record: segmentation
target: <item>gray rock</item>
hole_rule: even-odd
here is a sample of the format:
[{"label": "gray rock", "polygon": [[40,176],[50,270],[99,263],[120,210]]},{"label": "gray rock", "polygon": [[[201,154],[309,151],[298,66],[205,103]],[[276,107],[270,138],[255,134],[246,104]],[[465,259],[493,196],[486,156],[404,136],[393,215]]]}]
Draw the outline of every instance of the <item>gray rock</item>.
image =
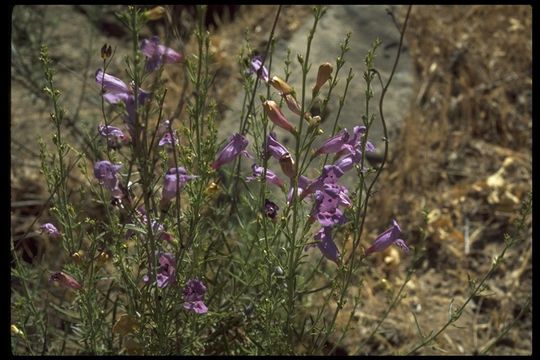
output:
[{"label": "gray rock", "polygon": [[[340,46],[349,31],[352,33],[349,52],[345,56],[345,64],[338,75],[340,79],[328,105],[328,118],[320,125],[325,132],[314,144],[315,148],[331,134],[332,128],[339,105],[339,98],[343,93],[349,68],[353,70],[355,76],[349,87],[345,103],[340,115],[338,126],[350,130],[356,125],[362,125],[361,117],[365,111],[365,82],[363,78],[364,59],[373,42],[379,37],[382,43],[376,52],[375,65],[386,83],[394,62],[399,42],[399,32],[387,11],[388,7],[380,5],[336,5],[328,7],[328,11],[320,21],[312,43],[309,61],[312,65],[306,84],[306,104],[311,100],[311,88],[315,82],[319,65],[329,61],[334,67],[334,76],[336,58],[340,53]],[[384,114],[389,132],[390,150],[403,117],[407,113],[415,79],[413,65],[405,44],[404,44],[397,69],[384,101]],[[291,49],[292,73],[288,81],[294,88],[300,101],[302,76],[296,54],[305,55],[308,34],[313,24],[313,19],[309,19],[293,35],[289,41],[276,43],[271,72],[270,76],[276,75],[284,79],[284,61],[289,47]],[[380,151],[384,145],[382,140],[383,132],[378,109],[379,96],[382,90],[377,79],[373,84],[374,96],[370,104],[370,113],[376,114],[376,119],[370,131],[369,138]],[[231,104],[231,108],[220,125],[220,134],[223,139],[233,132],[238,131],[239,115],[242,106],[243,94],[239,94]],[[294,147],[294,137],[282,130],[277,128],[278,139],[292,151]],[[298,125],[298,116],[292,114],[284,105],[282,109],[291,122]],[[279,165],[271,160],[268,166],[281,175]],[[328,84],[321,87],[320,96],[324,96],[328,89]],[[255,106],[261,111],[261,104],[257,96]],[[262,85],[259,91],[261,95],[266,94],[266,88]],[[317,176],[317,169],[307,175]],[[274,91],[274,99],[279,99],[278,93]],[[344,182],[349,184],[349,178]]]}]

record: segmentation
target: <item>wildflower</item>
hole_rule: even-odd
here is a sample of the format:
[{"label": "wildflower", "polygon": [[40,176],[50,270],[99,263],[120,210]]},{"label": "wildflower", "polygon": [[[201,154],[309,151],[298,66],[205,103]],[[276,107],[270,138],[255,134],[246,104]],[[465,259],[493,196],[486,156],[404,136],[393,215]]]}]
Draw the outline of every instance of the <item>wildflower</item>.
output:
[{"label": "wildflower", "polygon": [[[122,102],[125,104],[128,115],[127,120],[129,124],[134,124],[136,112],[135,105],[135,97],[131,88],[118,78],[106,73],[101,69],[96,70],[95,79],[97,84],[102,86],[105,91],[103,95],[106,101],[112,104],[116,104]],[[138,104],[141,105],[150,97],[150,93],[144,90],[139,88],[138,93]]]},{"label": "wildflower", "polygon": [[51,223],[46,223],[42,225],[41,224],[40,228],[42,231],[47,233],[50,238],[56,239],[60,237],[61,235],[58,229]]},{"label": "wildflower", "polygon": [[344,174],[342,170],[338,166],[334,165],[325,165],[320,176],[312,182],[310,184],[308,188],[302,193],[302,198],[313,193],[318,190],[321,190],[325,184],[336,184],[338,179]]},{"label": "wildflower", "polygon": [[190,279],[186,284],[183,290],[184,298],[184,307],[185,309],[193,311],[198,314],[205,314],[208,310],[207,306],[203,302],[204,295],[207,290],[204,284],[200,280],[194,279]]},{"label": "wildflower", "polygon": [[166,132],[162,137],[159,142],[158,144],[159,146],[170,145],[176,145],[178,144],[178,140],[174,135],[172,132]]},{"label": "wildflower", "polygon": [[216,170],[223,165],[230,162],[234,160],[234,158],[240,154],[242,154],[248,157],[252,157],[245,150],[248,144],[248,141],[245,137],[238,133],[234,133],[229,139],[228,142],[217,155],[217,159],[213,163],[211,166],[214,170]]},{"label": "wildflower", "polygon": [[[285,96],[284,94],[285,101],[288,107],[293,113],[297,115],[301,115],[301,108],[300,106],[292,94],[286,94]],[[308,116],[307,112],[305,115],[306,119]]]},{"label": "wildflower", "polygon": [[318,71],[316,83],[313,88],[312,92],[314,94],[318,93],[319,89],[323,86],[330,77],[333,70],[332,64],[328,63],[323,63],[325,64],[321,64]]},{"label": "wildflower", "polygon": [[288,153],[284,155],[279,159],[279,163],[282,170],[286,176],[292,179],[295,175],[294,161],[290,155],[289,153]]},{"label": "wildflower", "polygon": [[[157,270],[156,280],[158,288],[163,288],[175,283],[176,276],[175,278],[176,268],[175,270],[176,262],[174,256],[170,253],[158,252],[159,259],[158,257],[159,266]],[[151,280],[148,274],[143,277],[143,282],[147,283]]]},{"label": "wildflower", "polygon": [[55,281],[66,287],[77,290],[82,289],[82,285],[70,275],[63,272],[56,272],[51,275],[49,279],[49,282]]},{"label": "wildflower", "polygon": [[315,205],[313,209],[312,216],[316,218],[323,227],[327,227],[345,223],[345,218],[342,212],[337,206],[342,205],[351,206],[351,201],[347,194],[348,192],[345,187],[335,184],[324,183],[322,190],[316,190],[314,195],[315,201]]},{"label": "wildflower", "polygon": [[405,252],[410,251],[404,240],[400,238],[401,234],[401,229],[399,225],[394,218],[392,226],[387,229],[376,238],[371,247],[368,248],[365,253],[368,255],[374,252],[380,252],[384,250],[390,246],[390,245],[394,244],[400,248]]},{"label": "wildflower", "polygon": [[[302,175],[298,178],[298,186],[297,193],[301,200],[303,198],[302,194],[309,186],[313,181],[306,177]],[[290,187],[287,198],[289,203],[291,202],[294,194],[294,187],[293,180],[291,177]]]},{"label": "wildflower", "polygon": [[267,199],[265,199],[264,211],[266,216],[275,221],[277,214],[277,213],[279,209],[278,205],[271,201]]},{"label": "wildflower", "polygon": [[94,174],[96,178],[106,189],[108,189],[113,197],[119,199],[125,196],[119,186],[119,182],[116,175],[122,166],[121,164],[113,164],[106,160],[102,161],[98,161],[94,166]]},{"label": "wildflower", "polygon": [[277,104],[277,103],[271,100],[267,100],[263,102],[263,107],[265,111],[270,119],[275,125],[284,129],[292,133],[292,134],[296,134],[296,130],[295,126],[288,121]]},{"label": "wildflower", "polygon": [[262,57],[258,56],[255,56],[251,59],[250,64],[250,72],[253,73],[257,74],[258,77],[266,82],[270,81],[269,80],[269,74],[268,70],[263,64]]},{"label": "wildflower", "polygon": [[323,256],[339,265],[340,261],[340,254],[338,249],[332,238],[331,227],[322,227],[317,233],[314,238],[318,240],[317,245]]},{"label": "wildflower", "polygon": [[343,129],[334,136],[325,141],[318,150],[315,151],[314,156],[317,156],[321,154],[326,154],[335,153],[343,150],[344,145],[348,142],[349,138],[349,134],[346,129]]},{"label": "wildflower", "polygon": [[149,39],[142,40],[141,45],[141,51],[147,59],[146,70],[150,72],[160,67],[164,63],[173,63],[180,62],[183,58],[181,54],[170,48],[160,44],[159,36],[153,36]]},{"label": "wildflower", "polygon": [[162,193],[162,202],[167,203],[177,196],[176,195],[177,191],[183,188],[187,182],[198,177],[199,176],[193,175],[188,175],[186,170],[182,166],[177,168],[170,168],[165,175],[164,179],[164,183]]},{"label": "wildflower", "polygon": [[129,142],[129,137],[126,136],[120,128],[114,127],[110,125],[104,125],[100,124],[98,127],[98,134],[106,138],[108,143],[111,148],[116,148],[120,147],[124,143]]},{"label": "wildflower", "polygon": [[[284,182],[271,170],[270,169],[266,169],[266,180],[270,183],[271,183],[280,187],[284,187]],[[247,182],[252,181],[257,179],[258,178],[263,176],[264,172],[264,167],[260,166],[258,166],[255,162],[252,166],[252,168],[253,176],[250,176],[246,178]]]},{"label": "wildflower", "polygon": [[265,146],[267,156],[271,156],[279,160],[285,155],[289,154],[289,152],[287,148],[277,141],[275,132],[270,132],[267,137],[267,140]]},{"label": "wildflower", "polygon": [[293,89],[290,85],[280,78],[276,76],[272,76],[274,77],[270,80],[270,84],[280,92],[282,96],[285,96],[293,93]]}]

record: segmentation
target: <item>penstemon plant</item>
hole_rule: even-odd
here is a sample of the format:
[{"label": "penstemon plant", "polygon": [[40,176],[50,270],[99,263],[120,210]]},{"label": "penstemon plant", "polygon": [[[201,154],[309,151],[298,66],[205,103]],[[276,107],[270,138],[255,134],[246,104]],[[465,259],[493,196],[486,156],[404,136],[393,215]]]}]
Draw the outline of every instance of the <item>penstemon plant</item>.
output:
[{"label": "penstemon plant", "polygon": [[[204,25],[206,6],[197,6],[194,36],[197,51],[191,55],[158,37],[141,38],[140,31],[148,20],[167,13],[161,6],[145,12],[132,5],[117,16],[131,36],[131,52],[124,57],[125,71],[110,70],[113,56],[121,56],[106,43],[101,49],[94,77],[102,120],[88,140],[91,152],[79,152],[65,141],[62,131],[64,112],[47,48],[42,48],[41,57],[46,83],[44,90],[52,103],[53,154],[42,144],[42,171],[50,191],[53,221],[41,225],[42,234],[61,245],[61,254],[50,269],[27,268],[13,249],[13,352],[19,354],[230,354],[332,354],[350,330],[352,317],[362,302],[360,296],[351,296],[351,283],[363,283],[359,275],[369,255],[395,245],[405,252],[411,251],[396,219],[388,219],[389,227],[364,250],[360,245],[373,188],[385,166],[388,143],[382,103],[397,66],[411,7],[405,16],[394,66],[386,83],[374,66],[379,41],[375,41],[364,59],[365,101],[360,122],[350,130],[340,127],[340,113],[347,99],[349,86],[356,78],[349,69],[330,135],[319,128],[327,106],[335,96],[337,84],[344,70],[351,34],[346,35],[335,63],[318,64],[315,84],[307,81],[312,65],[309,52],[316,43],[317,27],[326,10],[321,6],[315,7],[305,52],[297,55],[302,80],[299,90],[288,84],[293,58],[289,50],[282,73],[274,68],[274,34],[283,6],[278,6],[265,52],[255,55],[247,43],[239,59],[245,98],[236,131],[218,144],[216,103],[211,97],[214,76],[209,33]],[[172,66],[184,67],[189,83],[175,112],[167,109],[167,88],[162,73]],[[74,191],[91,199],[100,212],[91,214],[75,204],[67,176],[76,165],[87,183]],[[373,168],[366,161],[366,153],[376,151],[369,137],[371,126],[381,120],[384,131],[384,162]],[[353,304],[345,327],[338,328],[336,320],[352,297]],[[372,332],[370,338],[400,299],[405,283]],[[357,178],[356,187],[349,189],[339,181],[348,172]],[[413,246],[413,261],[407,282],[423,251],[421,246]],[[382,86],[377,113],[372,111],[375,85]],[[51,293],[50,304],[44,309],[38,299],[41,293]],[[281,139],[291,135],[294,142],[286,147]],[[438,334],[426,339],[412,351],[433,340]],[[317,297],[317,308],[305,305]],[[62,318],[60,326],[51,321],[50,317]]]}]

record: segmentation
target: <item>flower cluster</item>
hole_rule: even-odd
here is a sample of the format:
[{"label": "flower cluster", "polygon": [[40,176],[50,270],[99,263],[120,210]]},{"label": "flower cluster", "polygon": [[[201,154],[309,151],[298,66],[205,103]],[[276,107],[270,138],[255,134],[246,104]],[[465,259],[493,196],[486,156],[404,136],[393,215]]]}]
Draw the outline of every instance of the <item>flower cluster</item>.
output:
[{"label": "flower cluster", "polygon": [[204,284],[200,280],[194,279],[190,279],[186,284],[183,290],[184,298],[184,308],[188,310],[192,311],[198,314],[202,314],[207,312],[208,310],[207,306],[204,303],[204,295],[207,290]]}]

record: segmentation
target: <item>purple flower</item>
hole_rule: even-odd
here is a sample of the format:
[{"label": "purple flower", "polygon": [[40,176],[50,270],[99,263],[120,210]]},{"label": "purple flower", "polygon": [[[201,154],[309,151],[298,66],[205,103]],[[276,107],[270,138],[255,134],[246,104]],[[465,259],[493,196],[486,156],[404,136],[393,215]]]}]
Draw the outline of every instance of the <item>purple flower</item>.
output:
[{"label": "purple flower", "polygon": [[270,132],[267,137],[267,140],[265,145],[267,156],[271,156],[278,160],[279,160],[285,155],[289,154],[289,153],[288,149],[277,141],[276,136],[274,132]]},{"label": "purple flower", "polygon": [[106,138],[108,143],[111,148],[117,148],[121,146],[121,144],[126,142],[130,139],[124,134],[122,130],[116,127],[109,125],[104,125],[100,124],[98,127],[98,134]]},{"label": "purple flower", "polygon": [[[270,183],[271,183],[280,187],[284,187],[284,182],[280,179],[278,177],[273,171],[267,168],[266,171],[266,180]],[[246,178],[247,182],[252,181],[263,176],[264,172],[264,167],[260,166],[258,166],[255,162],[252,166],[253,175]]]},{"label": "purple flower", "polygon": [[401,234],[401,230],[399,225],[395,219],[393,221],[393,225],[386,230],[377,237],[373,243],[372,246],[367,249],[365,253],[368,255],[374,252],[380,252],[384,250],[390,246],[390,245],[394,244],[400,248],[405,252],[410,251],[404,240],[400,238]]},{"label": "purple flower", "polygon": [[[298,178],[298,190],[297,192],[300,199],[303,199],[304,196],[302,196],[303,192],[308,188],[313,181],[306,177],[302,175]],[[291,202],[294,195],[294,187],[293,180],[291,177],[290,186],[290,187],[287,198],[289,204]]]},{"label": "purple flower", "polygon": [[[125,104],[128,115],[127,120],[129,124],[133,124],[135,120],[136,109],[135,108],[135,97],[131,88],[126,85],[123,81],[118,78],[103,72],[103,69],[98,69],[95,74],[95,78],[98,85],[102,86],[105,91],[104,97],[106,101],[112,104],[116,104],[121,101]],[[150,97],[150,93],[144,90],[139,88],[138,93],[138,104],[141,105]]]},{"label": "purple flower", "polygon": [[46,232],[51,238],[56,239],[60,237],[61,235],[58,229],[51,223],[46,223],[42,225],[41,224],[40,229],[43,231],[41,232]]},{"label": "purple flower", "polygon": [[182,60],[182,55],[174,50],[165,46],[160,44],[159,36],[154,36],[149,39],[142,40],[141,45],[141,51],[147,59],[146,70],[150,72],[158,68],[164,63],[174,63],[178,62]]},{"label": "purple flower", "polygon": [[170,168],[165,175],[163,188],[162,195],[162,202],[167,203],[176,197],[177,190],[181,190],[185,185],[189,181],[198,177],[199,176],[193,175],[188,175],[186,170],[182,166],[177,168]]},{"label": "purple flower", "polygon": [[325,165],[320,176],[312,182],[309,186],[302,194],[302,198],[313,193],[317,190],[321,190],[325,184],[336,184],[338,179],[344,174],[340,167],[333,165]]},{"label": "purple flower", "polygon": [[200,280],[194,279],[190,279],[186,284],[183,290],[184,298],[184,307],[185,309],[193,311],[198,314],[202,314],[207,313],[208,309],[204,302],[204,295],[207,290],[204,284]]},{"label": "purple flower", "polygon": [[267,199],[265,199],[265,203],[264,208],[265,215],[273,220],[275,220],[279,209],[278,205],[271,201]]},{"label": "purple flower", "polygon": [[250,73],[256,73],[258,77],[266,82],[270,81],[269,80],[269,74],[268,70],[263,64],[262,57],[258,56],[254,56],[251,61],[250,64]]},{"label": "purple flower", "polygon": [[342,150],[349,139],[349,134],[345,128],[335,135],[324,142],[319,149],[315,151],[314,156],[317,156],[321,154],[325,154],[336,153]]},{"label": "purple flower", "polygon": [[331,227],[322,227],[317,233],[314,238],[318,240],[317,245],[323,256],[339,265],[340,261],[340,254],[338,249],[332,238]]},{"label": "purple flower", "polygon": [[122,191],[119,186],[119,182],[117,178],[117,174],[122,166],[121,164],[113,164],[106,160],[96,162],[94,166],[94,174],[97,180],[108,190],[114,198],[121,199],[124,195]]},{"label": "purple flower", "polygon": [[170,145],[176,145],[178,144],[178,140],[174,135],[172,132],[166,132],[162,137],[159,142],[158,144],[159,146]]},{"label": "purple flower", "polygon": [[351,206],[351,201],[347,194],[348,192],[346,188],[340,185],[325,183],[323,186],[322,190],[316,190],[314,197],[315,199],[315,205],[312,214],[319,222],[324,227],[328,227],[341,224],[345,222],[345,218],[342,212],[338,207],[339,205]]},{"label": "purple flower", "polygon": [[211,166],[215,170],[216,170],[223,165],[232,161],[240,154],[242,154],[248,157],[252,157],[245,150],[248,144],[248,141],[245,137],[238,133],[234,133],[228,140],[228,142],[218,154],[216,159]]},{"label": "purple flower", "polygon": [[[175,283],[176,275],[176,268],[175,270],[176,262],[173,254],[169,253],[158,252],[159,260],[158,258],[159,266],[157,270],[156,280],[158,288],[163,288]],[[150,282],[150,278],[148,274],[143,277],[143,281],[146,283]]]}]

